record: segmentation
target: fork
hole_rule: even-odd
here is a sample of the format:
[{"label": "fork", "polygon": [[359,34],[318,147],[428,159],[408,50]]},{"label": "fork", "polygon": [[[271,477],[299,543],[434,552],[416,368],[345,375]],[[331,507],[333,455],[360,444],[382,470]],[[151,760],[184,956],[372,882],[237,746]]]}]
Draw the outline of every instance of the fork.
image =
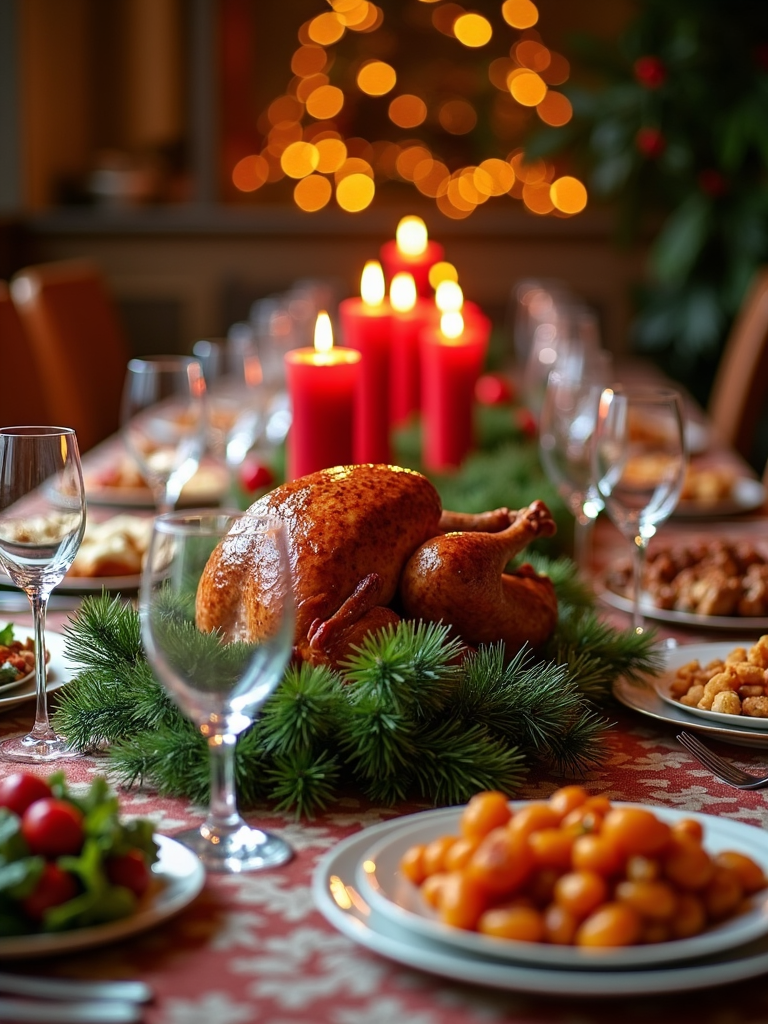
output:
[{"label": "fork", "polygon": [[762,788],[768,786],[768,775],[756,775],[745,772],[715,753],[696,737],[684,731],[677,735],[678,741],[705,767],[711,771],[718,779],[735,788],[746,790]]}]

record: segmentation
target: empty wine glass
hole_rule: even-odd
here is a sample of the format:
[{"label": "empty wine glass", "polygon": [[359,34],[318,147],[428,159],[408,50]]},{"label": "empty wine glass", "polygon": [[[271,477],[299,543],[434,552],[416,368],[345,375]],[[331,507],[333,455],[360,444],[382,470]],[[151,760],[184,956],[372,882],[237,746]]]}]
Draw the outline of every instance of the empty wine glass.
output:
[{"label": "empty wine glass", "polygon": [[30,734],[9,739],[0,744],[0,756],[8,760],[26,762],[45,762],[78,756],[63,737],[57,735],[50,725],[47,706],[45,628],[47,604],[51,592],[61,581],[75,558],[83,536],[86,518],[85,499],[79,453],[75,430],[54,426],[20,426],[0,428],[0,564],[15,585],[25,591],[30,602],[34,624],[36,698],[35,722]]},{"label": "empty wine glass", "polygon": [[170,355],[133,359],[128,364],[123,393],[121,419],[123,437],[127,448],[136,461],[149,486],[159,515],[175,508],[183,487],[196,472],[205,449],[206,433],[205,384],[200,363],[191,357]]},{"label": "empty wine glass", "polygon": [[554,370],[549,376],[539,423],[539,448],[542,465],[547,476],[574,515],[574,560],[584,572],[589,568],[591,532],[595,521],[605,504],[594,483],[591,451],[597,417],[600,396],[604,382],[599,382],[592,377],[575,379]]},{"label": "empty wine glass", "polygon": [[[247,825],[238,812],[235,787],[234,756],[237,736],[252,724],[260,707],[279,683],[291,653],[294,628],[294,610],[288,552],[283,526],[278,520],[222,510],[164,514],[156,519],[141,586],[140,611],[142,635],[149,663],[174,701],[206,738],[210,754],[211,781],[209,814],[199,829],[186,831],[175,837],[196,852],[208,870],[234,873],[281,864],[292,855],[291,847],[278,837]],[[206,630],[206,596],[197,590],[210,556],[221,542],[228,557],[237,562],[246,550],[258,549],[257,563],[268,577],[268,598],[255,618],[241,591],[219,584],[217,600],[227,603],[227,629]]]},{"label": "empty wine glass", "polygon": [[227,338],[206,339],[196,342],[193,348],[193,355],[200,360],[207,386],[208,404],[208,433],[211,449],[215,457],[227,466],[230,489],[234,489],[237,471],[264,429],[264,394],[262,369],[253,334],[237,331]]},{"label": "empty wine glass", "polygon": [[658,526],[668,518],[677,504],[683,485],[688,460],[685,437],[681,396],[675,390],[666,388],[623,389],[604,389],[600,398],[593,451],[595,482],[610,519],[633,545],[633,625],[636,632],[644,632],[641,602],[646,549]]}]

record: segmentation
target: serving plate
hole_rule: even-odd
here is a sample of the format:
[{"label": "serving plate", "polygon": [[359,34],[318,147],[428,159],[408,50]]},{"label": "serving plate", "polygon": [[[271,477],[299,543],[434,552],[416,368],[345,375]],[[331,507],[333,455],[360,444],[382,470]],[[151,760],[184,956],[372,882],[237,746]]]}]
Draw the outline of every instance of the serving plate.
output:
[{"label": "serving plate", "polygon": [[[645,592],[641,596],[641,611],[645,618],[677,625],[698,627],[704,630],[728,631],[739,630],[743,632],[752,631],[758,634],[768,630],[768,617],[720,616],[704,615],[669,609],[662,609],[655,606],[649,594]],[[606,604],[632,615],[633,609],[632,600],[610,589],[603,579],[598,588],[598,595]]]},{"label": "serving plate", "polygon": [[712,502],[706,502],[680,499],[672,514],[676,518],[700,518],[721,517],[749,512],[760,508],[764,505],[767,496],[766,489],[760,481],[747,477],[737,478],[728,497]]},{"label": "serving plate", "polygon": [[[612,948],[587,949],[575,946],[499,939],[442,924],[436,911],[425,902],[419,889],[400,872],[399,863],[404,853],[415,844],[425,844],[444,835],[460,835],[461,807],[437,818],[429,815],[403,826],[372,845],[365,851],[357,870],[356,879],[360,892],[373,909],[402,928],[467,953],[538,966],[581,970],[604,969],[633,969],[677,962],[718,954],[768,934],[768,893],[762,892],[750,897],[748,910],[693,937],[658,943]],[[707,815],[653,806],[657,817],[671,824],[683,818],[694,818],[703,825],[707,851],[715,854],[727,849],[748,852],[768,876],[768,835],[753,826]],[[615,807],[648,806],[613,802]],[[525,802],[513,803],[515,810],[525,806]]]},{"label": "serving plate", "polygon": [[[88,577],[84,576],[65,576],[55,589],[54,593],[89,594],[100,593],[104,589],[111,593],[117,593],[121,592],[130,593],[138,590],[141,580],[141,574],[132,574],[123,576]],[[4,573],[0,573],[0,587],[6,587],[18,590],[10,579]]]},{"label": "serving plate", "polygon": [[[625,706],[655,720],[680,728],[700,732],[720,741],[736,745],[763,749],[768,748],[768,731],[745,727],[740,724],[742,716],[721,716],[729,721],[722,723],[714,719],[689,714],[689,709],[675,701],[663,700],[657,689],[659,677],[645,677],[635,682],[621,677],[614,682],[612,690],[615,698]],[[675,671],[684,664],[696,658],[703,665],[717,658],[723,658],[736,646],[750,646],[752,641],[743,639],[724,642],[679,645],[666,651],[666,671]]]},{"label": "serving plate", "polygon": [[[147,486],[129,487],[109,486],[100,483],[95,473],[87,473],[85,477],[86,498],[89,504],[134,509],[155,509],[155,503],[150,490]],[[227,486],[227,475],[225,470],[217,466],[202,466],[182,490],[177,507],[187,507],[216,505],[221,501]]]},{"label": "serving plate", "polygon": [[[485,957],[436,942],[400,926],[374,909],[360,892],[356,879],[359,864],[373,844],[383,839],[421,815],[413,815],[377,825],[350,836],[325,854],[318,864],[313,877],[312,891],[316,905],[325,918],[342,933],[358,944],[397,963],[455,981],[498,989],[556,997],[608,998],[659,995],[699,990],[758,977],[768,970],[768,940],[763,939],[704,960],[636,970],[571,970],[548,968]],[[436,816],[454,812],[434,811],[426,813]]]},{"label": "serving plate", "polygon": [[104,945],[150,929],[178,913],[194,900],[203,887],[205,874],[202,864],[194,853],[176,841],[166,836],[156,835],[155,839],[159,846],[159,858],[152,868],[154,884],[149,898],[142,901],[135,913],[113,922],[64,932],[0,938],[0,959],[35,957],[60,955]]},{"label": "serving plate", "polygon": [[[53,631],[45,631],[45,644],[50,656],[47,668],[47,690],[49,694],[64,686],[75,675],[77,668],[64,655],[65,639],[63,634]],[[0,713],[35,697],[35,678],[33,672],[26,677],[0,689]]]}]

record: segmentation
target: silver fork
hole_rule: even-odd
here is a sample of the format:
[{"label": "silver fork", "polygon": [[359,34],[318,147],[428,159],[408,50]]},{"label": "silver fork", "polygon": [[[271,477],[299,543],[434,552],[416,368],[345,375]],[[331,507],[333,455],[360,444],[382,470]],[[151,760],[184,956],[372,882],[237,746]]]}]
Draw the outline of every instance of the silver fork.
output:
[{"label": "silver fork", "polygon": [[678,741],[705,767],[711,771],[718,779],[735,788],[747,790],[762,788],[768,786],[768,775],[755,775],[744,771],[723,758],[706,746],[695,736],[684,731],[677,735]]}]

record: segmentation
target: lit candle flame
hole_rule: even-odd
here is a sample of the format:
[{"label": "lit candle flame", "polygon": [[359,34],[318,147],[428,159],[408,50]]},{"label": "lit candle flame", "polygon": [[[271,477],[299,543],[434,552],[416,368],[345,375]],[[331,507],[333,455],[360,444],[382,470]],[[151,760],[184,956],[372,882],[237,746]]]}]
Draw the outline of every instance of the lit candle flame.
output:
[{"label": "lit candle flame", "polygon": [[412,256],[418,256],[424,253],[427,247],[428,237],[427,229],[423,220],[416,216],[406,216],[400,220],[396,230],[396,239],[397,247],[403,255]]},{"label": "lit candle flame", "polygon": [[393,308],[398,312],[408,312],[416,306],[417,294],[414,278],[410,273],[401,272],[394,275],[390,287],[390,301]]},{"label": "lit candle flame", "polygon": [[317,353],[329,353],[333,347],[333,333],[332,326],[329,314],[325,311],[320,311],[317,316],[314,334],[314,347]]},{"label": "lit candle flame", "polygon": [[457,312],[461,310],[463,305],[463,292],[460,286],[457,282],[449,280],[443,280],[438,285],[435,294],[435,302],[438,308],[442,313]]},{"label": "lit candle flame", "polygon": [[463,332],[464,328],[464,319],[462,315],[459,311],[450,311],[442,313],[440,325],[441,332],[446,339],[454,340],[459,338]]},{"label": "lit candle flame", "polygon": [[368,260],[365,265],[361,277],[361,294],[364,304],[371,306],[380,306],[384,299],[386,292],[384,276],[381,264],[375,260]]}]

